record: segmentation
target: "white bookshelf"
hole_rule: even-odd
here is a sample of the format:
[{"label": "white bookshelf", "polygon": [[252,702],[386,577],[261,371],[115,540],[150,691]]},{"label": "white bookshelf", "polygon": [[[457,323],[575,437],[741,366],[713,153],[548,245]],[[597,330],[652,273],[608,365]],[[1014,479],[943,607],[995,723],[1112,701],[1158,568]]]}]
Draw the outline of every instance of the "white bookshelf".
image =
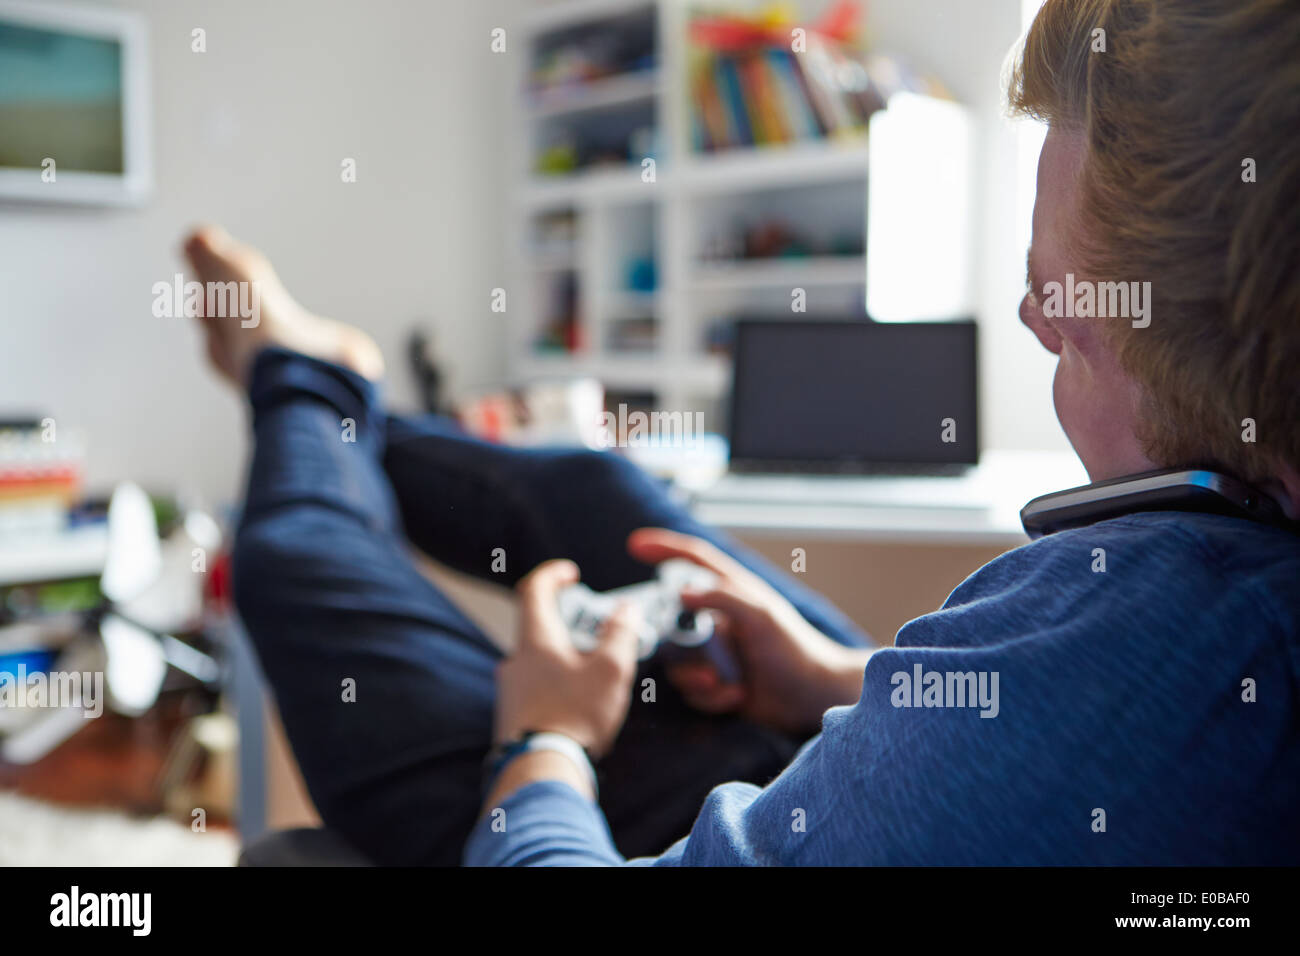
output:
[{"label": "white bookshelf", "polygon": [[569,115],[650,101],[658,98],[661,82],[661,73],[657,70],[648,70],[590,82],[582,89],[549,91],[533,97],[530,113],[534,120],[564,115]]},{"label": "white bookshelf", "polygon": [[741,290],[748,289],[841,286],[861,286],[865,283],[866,263],[864,256],[819,256],[759,261],[747,261],[719,263],[701,263],[693,267],[688,279],[688,285],[695,290]]},{"label": "white bookshelf", "polygon": [[[729,361],[705,349],[708,326],[731,315],[791,315],[790,291],[804,289],[808,319],[868,314],[887,320],[956,318],[973,314],[969,212],[970,120],[963,106],[902,93],[872,119],[866,137],[698,154],[691,149],[686,74],[686,3],[682,0],[563,0],[531,7],[523,22],[522,55],[516,61],[517,127],[525,133],[517,160],[512,219],[514,277],[507,346],[510,373],[515,382],[591,375],[613,390],[654,392],[662,409],[706,411],[706,428],[722,426],[708,411],[718,412],[729,386]],[[541,95],[527,90],[528,66],[538,41],[566,29],[639,13],[655,24],[658,56],[654,68]],[[654,182],[644,182],[640,166],[604,168],[562,176],[540,175],[533,170],[544,132],[558,122],[618,123],[653,112],[658,134]],[[861,249],[847,254],[771,260],[716,261],[705,254],[710,242],[749,210],[795,204],[802,223],[852,233]],[[584,348],[574,353],[537,351],[535,344],[558,280],[565,275],[575,281]],[[611,335],[618,319],[653,316],[657,324],[654,349],[615,352]],[[533,248],[541,217],[571,211],[578,235],[569,249]],[[658,284],[653,293],[630,291],[622,275],[630,254],[653,254]],[[955,242],[927,241],[938,222]]]}]

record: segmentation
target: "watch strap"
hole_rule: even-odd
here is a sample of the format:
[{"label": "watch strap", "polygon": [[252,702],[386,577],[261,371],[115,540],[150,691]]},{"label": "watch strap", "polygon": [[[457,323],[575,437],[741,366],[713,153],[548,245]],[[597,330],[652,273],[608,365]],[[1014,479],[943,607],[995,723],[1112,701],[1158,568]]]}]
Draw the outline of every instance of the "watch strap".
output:
[{"label": "watch strap", "polygon": [[592,761],[583,747],[571,737],[563,733],[551,731],[526,731],[514,739],[502,742],[494,747],[485,760],[485,773],[484,790],[489,790],[507,764],[521,754],[545,750],[560,753],[566,756],[585,774],[594,794],[598,793],[597,779]]}]

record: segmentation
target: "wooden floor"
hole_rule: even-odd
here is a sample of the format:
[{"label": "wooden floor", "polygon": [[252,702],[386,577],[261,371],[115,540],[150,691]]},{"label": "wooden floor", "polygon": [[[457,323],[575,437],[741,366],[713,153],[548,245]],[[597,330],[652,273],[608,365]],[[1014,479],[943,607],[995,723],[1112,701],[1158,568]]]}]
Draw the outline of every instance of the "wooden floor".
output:
[{"label": "wooden floor", "polygon": [[157,815],[164,810],[163,771],[172,747],[188,716],[187,709],[193,706],[180,696],[165,696],[151,711],[136,719],[106,711],[99,719],[86,721],[86,726],[38,762],[26,766],[0,762],[0,787],[32,798],[69,806],[112,808],[139,815]]}]

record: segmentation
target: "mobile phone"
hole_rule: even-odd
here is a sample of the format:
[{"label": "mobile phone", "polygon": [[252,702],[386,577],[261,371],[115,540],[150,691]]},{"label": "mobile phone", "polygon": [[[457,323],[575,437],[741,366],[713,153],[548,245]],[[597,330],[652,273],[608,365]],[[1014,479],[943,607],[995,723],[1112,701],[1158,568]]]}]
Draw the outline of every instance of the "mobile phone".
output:
[{"label": "mobile phone", "polygon": [[1221,514],[1296,529],[1296,523],[1288,521],[1281,507],[1270,497],[1233,477],[1209,470],[1193,469],[1166,469],[1106,480],[1044,495],[1033,499],[1022,508],[1020,516],[1025,532],[1033,538],[1135,512],[1167,510]]}]

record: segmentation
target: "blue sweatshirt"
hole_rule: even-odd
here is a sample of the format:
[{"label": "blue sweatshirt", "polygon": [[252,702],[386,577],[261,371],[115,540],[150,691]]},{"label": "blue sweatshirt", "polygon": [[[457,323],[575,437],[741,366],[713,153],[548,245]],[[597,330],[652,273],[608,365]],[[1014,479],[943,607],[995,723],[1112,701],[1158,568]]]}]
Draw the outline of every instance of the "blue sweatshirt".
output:
[{"label": "blue sweatshirt", "polygon": [[[1046,537],[997,558],[964,580],[939,610],[904,625],[892,646],[869,658],[858,704],[828,710],[821,731],[767,788],[733,782],[713,789],[689,833],[657,858],[631,860],[632,865],[1103,864],[1140,865],[1295,864],[1300,861],[1300,536],[1235,519],[1206,515],[1145,512]],[[623,865],[598,807],[564,783],[539,781],[504,800],[506,828],[498,833],[485,816],[472,833],[464,857],[470,865]]]}]

